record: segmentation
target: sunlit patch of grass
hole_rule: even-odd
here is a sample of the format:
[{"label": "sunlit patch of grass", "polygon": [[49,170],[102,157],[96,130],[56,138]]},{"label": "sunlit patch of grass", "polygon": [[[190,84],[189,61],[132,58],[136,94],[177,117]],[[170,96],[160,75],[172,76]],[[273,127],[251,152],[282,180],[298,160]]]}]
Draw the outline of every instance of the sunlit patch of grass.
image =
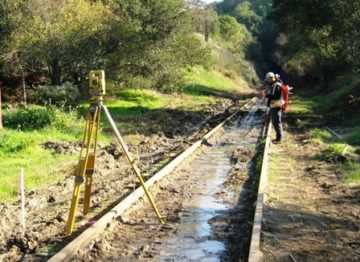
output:
[{"label": "sunlit patch of grass", "polygon": [[219,72],[213,71],[206,71],[200,68],[194,68],[196,69],[187,70],[185,76],[187,84],[183,88],[183,92],[192,96],[196,96],[200,99],[204,101],[211,102],[212,98],[211,95],[212,93],[215,97],[218,93],[229,96],[237,96],[241,94],[241,90],[238,85],[235,81],[225,76]]},{"label": "sunlit patch of grass", "polygon": [[349,161],[345,163],[343,173],[344,178],[347,183],[352,186],[356,186],[360,185],[360,164]]},{"label": "sunlit patch of grass", "polygon": [[315,102],[313,100],[301,98],[296,98],[292,100],[290,106],[289,105],[290,111],[291,113],[298,114],[309,114],[313,113],[313,107],[315,106]]},{"label": "sunlit patch of grass", "polygon": [[77,156],[55,154],[50,151],[43,148],[43,143],[47,141],[77,141],[81,139],[82,134],[81,123],[82,119],[77,119],[73,117],[68,117],[66,122],[66,112],[61,113],[59,110],[55,124],[34,130],[26,130],[24,131],[5,128],[0,131],[0,201],[5,201],[12,200],[17,194],[17,182],[20,169],[24,167],[26,178],[25,176],[26,190],[28,191],[51,183],[55,183],[64,176],[60,174],[66,169],[70,169],[77,160]]},{"label": "sunlit patch of grass", "polygon": [[331,134],[328,130],[324,129],[314,128],[315,129],[311,129],[310,132],[311,135],[314,140],[324,142],[335,142],[339,140]]},{"label": "sunlit patch of grass", "polygon": [[77,157],[73,155],[62,155],[56,154],[44,149],[41,146],[37,145],[24,151],[23,151],[12,154],[0,154],[1,161],[0,168],[1,179],[0,186],[0,202],[13,199],[17,195],[18,185],[18,178],[21,168],[24,168],[25,174],[25,186],[27,191],[37,188],[50,183],[55,183],[64,177],[64,170],[68,170],[77,162]]},{"label": "sunlit patch of grass", "polygon": [[207,71],[201,68],[194,68],[196,69],[187,70],[185,76],[187,82],[190,83],[196,83],[196,84],[205,86],[213,88],[218,90],[218,91],[231,89],[239,91],[237,87],[236,83],[229,78],[226,77],[222,74],[218,72],[214,71]]},{"label": "sunlit patch of grass", "polygon": [[340,143],[333,143],[328,146],[327,150],[335,153],[336,154],[342,154],[342,153],[344,150],[346,146],[346,144]]}]

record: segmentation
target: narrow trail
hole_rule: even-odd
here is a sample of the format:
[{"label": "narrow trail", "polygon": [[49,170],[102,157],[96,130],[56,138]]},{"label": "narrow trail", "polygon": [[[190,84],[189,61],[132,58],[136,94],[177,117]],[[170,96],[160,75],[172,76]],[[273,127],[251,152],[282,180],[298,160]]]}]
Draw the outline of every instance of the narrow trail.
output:
[{"label": "narrow trail", "polygon": [[138,260],[163,261],[233,261],[247,256],[247,245],[250,237],[252,213],[251,208],[253,202],[251,186],[253,181],[255,164],[253,160],[257,150],[258,140],[261,134],[262,122],[258,113],[259,105],[255,105],[248,111],[241,114],[230,123],[205,146],[171,175],[161,182],[156,191],[156,201],[161,210],[166,213],[167,225],[158,225],[149,205],[146,200],[141,202],[120,218],[106,233],[102,238],[98,240],[77,256],[76,261],[134,261]]}]

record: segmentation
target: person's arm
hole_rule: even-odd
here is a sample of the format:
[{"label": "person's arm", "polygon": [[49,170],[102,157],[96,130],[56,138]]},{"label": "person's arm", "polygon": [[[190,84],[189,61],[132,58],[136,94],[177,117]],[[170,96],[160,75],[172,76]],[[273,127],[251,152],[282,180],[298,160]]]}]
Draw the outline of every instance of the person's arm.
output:
[{"label": "person's arm", "polygon": [[275,88],[274,94],[273,94],[270,93],[266,95],[266,98],[268,98],[272,100],[277,100],[281,98],[281,86],[277,84],[274,88]]}]

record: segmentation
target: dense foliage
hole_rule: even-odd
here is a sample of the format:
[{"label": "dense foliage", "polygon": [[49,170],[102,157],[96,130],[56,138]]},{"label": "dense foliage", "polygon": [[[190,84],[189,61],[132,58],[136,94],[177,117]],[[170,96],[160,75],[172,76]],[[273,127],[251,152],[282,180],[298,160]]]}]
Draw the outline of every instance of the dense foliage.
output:
[{"label": "dense foliage", "polygon": [[234,53],[240,55],[241,58],[247,57],[251,59],[254,58],[254,46],[258,47],[257,36],[255,33],[259,30],[261,19],[253,10],[252,5],[247,1],[246,1],[238,5],[234,5],[234,10],[228,8],[230,12],[224,12],[220,7],[226,3],[222,2],[216,5],[205,6],[200,3],[192,8],[190,12],[194,21],[196,31],[205,35],[205,39],[207,42],[210,36],[217,41],[220,42]]},{"label": "dense foliage", "polygon": [[246,38],[249,40],[244,51],[245,51],[246,57],[258,63],[258,73],[262,74],[266,70],[272,69],[273,55],[276,45],[276,40],[278,33],[277,28],[273,21],[269,20],[268,16],[272,9],[272,0],[254,0],[250,1],[246,0],[224,0],[216,5],[217,12],[221,15],[227,15],[235,18],[238,23],[242,26],[244,26],[249,33],[250,37]]},{"label": "dense foliage", "polygon": [[36,91],[30,94],[33,96],[32,99],[34,101],[38,104],[45,105],[68,106],[76,106],[77,102],[79,102],[81,96],[78,88],[74,85],[69,82],[66,82],[59,86],[47,85],[42,85],[38,86]]},{"label": "dense foliage", "polygon": [[285,64],[288,70],[315,76],[323,83],[328,81],[341,72],[352,71],[359,72],[360,68],[360,0],[308,0],[304,1],[274,0],[273,9],[273,19],[277,23],[284,34],[281,46],[281,63]]},{"label": "dense foliage", "polygon": [[107,71],[108,78],[122,85],[138,87],[147,87],[160,88],[166,91],[175,89],[182,77],[181,69],[186,65],[200,64],[205,66],[209,64],[210,51],[202,46],[200,42],[192,35],[193,29],[190,18],[183,1],[179,0],[119,0],[101,1],[79,0],[54,1],[44,0],[14,1],[0,0],[0,68],[3,76],[20,77],[42,76],[50,80],[52,85],[59,85],[65,81],[78,83],[82,81],[89,69],[102,68]]}]

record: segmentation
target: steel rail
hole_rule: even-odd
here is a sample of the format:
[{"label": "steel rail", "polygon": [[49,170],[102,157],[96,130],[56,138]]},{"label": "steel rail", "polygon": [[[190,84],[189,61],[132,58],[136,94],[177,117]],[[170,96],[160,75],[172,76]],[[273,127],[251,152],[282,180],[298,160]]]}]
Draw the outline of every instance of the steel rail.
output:
[{"label": "steel rail", "polygon": [[260,247],[261,242],[261,230],[262,226],[263,212],[264,204],[266,200],[266,191],[268,183],[268,174],[269,168],[268,164],[269,160],[270,141],[272,124],[271,125],[271,120],[268,126],[266,135],[265,146],[263,154],[262,164],[259,183],[256,204],[254,215],[253,226],[252,230],[250,246],[248,258],[248,262],[259,262],[263,261],[263,254]]}]

